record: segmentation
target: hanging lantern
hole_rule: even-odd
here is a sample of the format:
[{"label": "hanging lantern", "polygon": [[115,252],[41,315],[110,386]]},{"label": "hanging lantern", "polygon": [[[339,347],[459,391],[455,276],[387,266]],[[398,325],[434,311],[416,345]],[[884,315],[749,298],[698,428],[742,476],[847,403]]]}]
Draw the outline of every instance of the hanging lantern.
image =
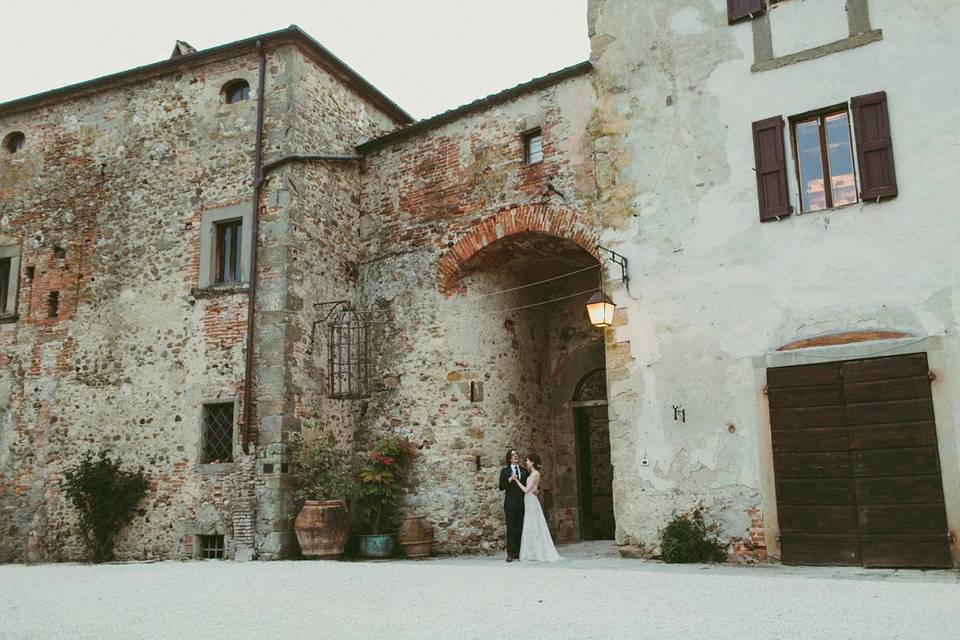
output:
[{"label": "hanging lantern", "polygon": [[591,296],[586,305],[588,314],[592,325],[597,328],[606,328],[612,326],[614,313],[616,307],[612,300],[602,291],[598,291]]}]

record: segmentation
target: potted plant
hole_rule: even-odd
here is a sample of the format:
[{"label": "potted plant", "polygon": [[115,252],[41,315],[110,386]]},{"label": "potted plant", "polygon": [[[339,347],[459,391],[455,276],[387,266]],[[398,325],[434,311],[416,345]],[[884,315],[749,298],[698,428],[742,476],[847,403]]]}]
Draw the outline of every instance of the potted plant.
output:
[{"label": "potted plant", "polygon": [[366,534],[358,536],[358,547],[360,555],[367,557],[382,558],[392,555],[394,548],[394,535],[385,532],[393,523],[396,502],[416,452],[416,447],[406,439],[393,436],[388,436],[378,441],[357,474],[357,498],[356,505],[362,529]]},{"label": "potted plant", "polygon": [[328,434],[306,442],[298,433],[290,439],[292,458],[296,465],[296,486],[293,493],[295,504],[301,507],[294,523],[294,527],[303,555],[309,557],[336,557],[342,555],[350,529],[349,513],[345,501],[352,493],[353,485],[349,472],[348,453]]}]

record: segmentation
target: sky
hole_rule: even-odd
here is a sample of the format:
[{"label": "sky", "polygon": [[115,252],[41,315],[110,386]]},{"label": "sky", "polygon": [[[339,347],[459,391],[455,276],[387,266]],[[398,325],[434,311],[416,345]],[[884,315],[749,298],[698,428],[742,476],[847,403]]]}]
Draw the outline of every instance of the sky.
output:
[{"label": "sky", "polygon": [[3,37],[0,41],[0,57],[3,61],[0,103],[168,58],[178,38],[200,50],[297,24],[412,115],[421,119],[589,58],[585,0],[278,0],[165,0],[161,2],[136,0],[2,0]]}]

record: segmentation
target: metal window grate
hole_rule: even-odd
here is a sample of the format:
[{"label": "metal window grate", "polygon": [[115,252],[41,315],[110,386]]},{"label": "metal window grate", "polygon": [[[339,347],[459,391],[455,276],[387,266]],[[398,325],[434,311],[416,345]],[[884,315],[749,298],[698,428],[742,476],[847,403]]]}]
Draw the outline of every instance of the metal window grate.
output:
[{"label": "metal window grate", "polygon": [[199,557],[206,559],[223,559],[225,554],[224,535],[199,535]]},{"label": "metal window grate", "polygon": [[328,336],[328,359],[329,397],[337,399],[351,399],[370,397],[370,378],[371,322],[368,314],[356,310],[349,304],[340,309],[335,310],[327,320]]},{"label": "metal window grate", "polygon": [[234,403],[204,404],[203,423],[204,427],[203,450],[202,463],[221,463],[233,461],[233,441]]}]

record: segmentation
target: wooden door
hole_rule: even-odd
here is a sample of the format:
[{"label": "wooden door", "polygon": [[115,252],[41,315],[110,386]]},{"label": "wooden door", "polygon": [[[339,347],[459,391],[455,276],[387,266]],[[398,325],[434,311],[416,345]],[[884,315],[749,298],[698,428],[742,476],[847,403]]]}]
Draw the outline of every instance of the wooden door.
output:
[{"label": "wooden door", "polygon": [[911,355],[768,369],[768,387],[782,560],[785,564],[858,564],[891,567],[951,567],[932,401],[925,353]]}]

